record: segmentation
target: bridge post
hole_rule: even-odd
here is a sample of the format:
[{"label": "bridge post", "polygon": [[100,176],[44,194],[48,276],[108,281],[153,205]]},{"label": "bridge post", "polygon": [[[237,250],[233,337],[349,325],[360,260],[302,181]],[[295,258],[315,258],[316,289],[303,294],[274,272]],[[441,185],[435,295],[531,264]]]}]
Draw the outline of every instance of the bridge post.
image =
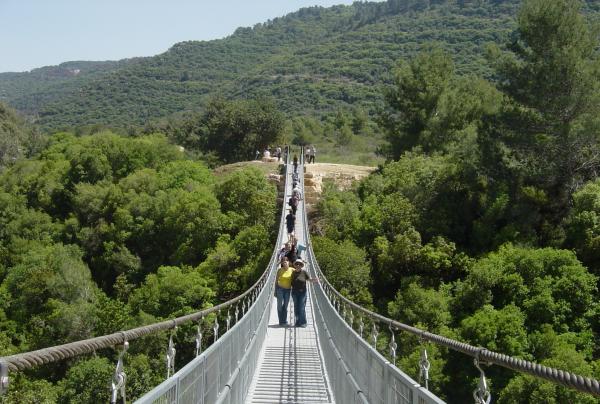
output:
[{"label": "bridge post", "polygon": [[9,373],[8,365],[7,363],[0,361],[0,395],[4,394],[8,389],[9,385],[9,378],[8,371]]},{"label": "bridge post", "polygon": [[424,379],[425,389],[429,390],[428,384],[429,378],[429,370],[431,365],[428,359],[427,353],[426,349],[424,345],[422,345],[421,354],[419,364],[420,371],[419,374],[419,383],[421,384]]},{"label": "bridge post", "polygon": [[397,344],[395,340],[395,337],[394,330],[391,324],[390,323],[389,328],[391,335],[391,339],[389,344],[390,352],[390,357],[392,358],[393,364],[395,367],[396,365],[396,356]]},{"label": "bridge post", "polygon": [[364,324],[364,323],[362,315],[359,315],[359,334],[361,339],[363,338]]},{"label": "bridge post", "polygon": [[480,371],[480,377],[477,388],[474,390],[473,395],[476,404],[490,404],[491,400],[491,394],[486,380],[485,373],[480,365],[484,365],[486,363],[480,361],[479,357],[481,352],[485,348],[480,348],[476,353],[474,360],[474,364],[476,368]]},{"label": "bridge post", "polygon": [[124,340],[123,344],[123,348],[119,354],[117,363],[111,386],[111,404],[116,404],[118,398],[119,392],[124,404],[126,404],[126,374],[124,370],[123,359],[124,356],[129,347],[129,344],[127,340]]},{"label": "bridge post", "polygon": [[214,342],[215,344],[219,337],[219,328],[218,317],[220,310],[218,310],[215,314],[215,321],[213,326],[214,336]]},{"label": "bridge post", "polygon": [[167,367],[167,379],[173,374],[175,373],[175,358],[176,352],[175,345],[173,341],[173,338],[176,327],[171,331],[171,332],[168,345],[166,357]]},{"label": "bridge post", "polygon": [[373,347],[377,352],[377,340],[379,332],[376,325],[374,321],[373,320],[372,329],[372,335]]},{"label": "bridge post", "polygon": [[196,344],[196,357],[198,357],[202,352],[202,326],[203,316],[200,316],[200,317],[197,323]]}]

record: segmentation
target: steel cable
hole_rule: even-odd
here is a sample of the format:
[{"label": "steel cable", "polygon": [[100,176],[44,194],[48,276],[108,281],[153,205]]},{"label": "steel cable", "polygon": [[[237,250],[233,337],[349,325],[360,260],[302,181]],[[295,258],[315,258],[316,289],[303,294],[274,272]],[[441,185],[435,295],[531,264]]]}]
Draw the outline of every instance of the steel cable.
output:
[{"label": "steel cable", "polygon": [[364,315],[374,320],[385,324],[396,329],[412,334],[432,343],[475,357],[479,354],[479,359],[486,364],[493,364],[550,381],[554,383],[600,397],[600,382],[596,379],[582,376],[571,372],[549,367],[525,360],[489,350],[445,337],[393,320],[364,308],[345,297],[332,286],[326,278],[312,255],[312,263],[317,271],[321,284],[330,289],[334,296]]}]

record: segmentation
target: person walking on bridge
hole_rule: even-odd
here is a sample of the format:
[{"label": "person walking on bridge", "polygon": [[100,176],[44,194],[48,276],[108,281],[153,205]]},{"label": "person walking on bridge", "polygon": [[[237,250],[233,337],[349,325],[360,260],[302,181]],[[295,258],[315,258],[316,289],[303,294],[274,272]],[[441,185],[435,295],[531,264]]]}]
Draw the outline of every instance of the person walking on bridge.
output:
[{"label": "person walking on bridge", "polygon": [[305,310],[307,293],[306,281],[310,281],[314,282],[316,280],[312,278],[304,268],[304,260],[297,258],[294,263],[294,269],[291,280],[292,298],[294,303],[295,327],[306,327],[307,323]]},{"label": "person walking on bridge", "polygon": [[295,222],[296,218],[294,213],[290,210],[289,214],[286,217],[286,224],[288,235],[288,241],[291,241],[294,235],[295,226]]},{"label": "person walking on bridge", "polygon": [[291,196],[288,202],[288,203],[290,206],[293,214],[295,215],[297,211],[298,203],[298,199],[293,196]]},{"label": "person walking on bridge", "polygon": [[294,173],[297,173],[298,163],[298,156],[295,154],[294,153],[293,159]]},{"label": "person walking on bridge", "polygon": [[280,250],[278,253],[277,257],[277,261],[281,263],[281,259],[287,255],[291,250],[292,242],[291,244],[288,240]]},{"label": "person walking on bridge", "polygon": [[292,190],[292,197],[298,199],[296,200],[301,201],[302,199],[302,193],[299,187],[299,184],[296,184]]},{"label": "person walking on bridge", "polygon": [[293,270],[289,265],[288,257],[283,257],[281,260],[281,266],[278,271],[275,289],[275,295],[277,299],[277,309],[279,325],[284,326],[288,324],[287,319],[287,312],[290,295]]}]

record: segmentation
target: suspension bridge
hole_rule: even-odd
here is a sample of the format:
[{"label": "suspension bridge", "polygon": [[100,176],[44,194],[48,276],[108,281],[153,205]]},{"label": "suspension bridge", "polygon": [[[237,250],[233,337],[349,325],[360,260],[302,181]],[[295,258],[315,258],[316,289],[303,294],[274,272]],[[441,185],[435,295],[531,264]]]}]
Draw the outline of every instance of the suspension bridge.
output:
[{"label": "suspension bridge", "polygon": [[[127,348],[141,337],[166,332],[171,333],[165,348],[166,380],[138,399],[136,403],[186,404],[199,403],[374,403],[428,404],[444,402],[428,390],[430,363],[427,356],[426,344],[434,344],[464,354],[464,360],[470,362],[479,374],[479,383],[473,393],[474,403],[489,404],[492,396],[483,366],[495,365],[533,376],[573,389],[600,397],[600,383],[596,380],[466,344],[398,322],[368,310],[347,299],[330,284],[320,269],[311,247],[305,207],[302,200],[298,207],[295,232],[300,242],[308,246],[305,259],[309,272],[320,281],[309,286],[306,310],[307,328],[279,327],[274,296],[275,278],[278,265],[276,258],[278,250],[287,238],[285,223],[285,202],[291,193],[291,177],[293,169],[288,157],[285,166],[285,188],[278,236],[269,265],[253,286],[238,297],[206,310],[157,323],[90,339],[0,358],[0,395],[10,388],[11,374],[52,362],[56,362],[108,348],[117,348],[119,353],[112,382],[107,380],[111,387],[105,401],[127,403]],[[414,380],[396,366],[397,337],[401,333],[411,334],[421,341],[418,382]],[[176,372],[177,349],[173,337],[178,325],[196,323],[195,358]],[[212,335],[212,344],[204,348],[203,343],[208,332]],[[298,168],[300,185],[303,190],[302,160]],[[381,336],[385,333],[387,343],[382,347]],[[288,316],[293,316],[293,303],[290,303]]]}]

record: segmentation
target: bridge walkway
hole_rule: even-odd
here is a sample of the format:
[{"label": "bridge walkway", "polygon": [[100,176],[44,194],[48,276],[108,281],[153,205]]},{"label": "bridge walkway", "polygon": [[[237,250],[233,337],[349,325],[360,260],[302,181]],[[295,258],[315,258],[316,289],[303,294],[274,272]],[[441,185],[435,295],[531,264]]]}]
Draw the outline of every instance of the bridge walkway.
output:
[{"label": "bridge walkway", "polygon": [[[285,327],[279,327],[275,300],[272,303],[266,339],[259,360],[257,371],[250,387],[247,403],[334,403],[333,398],[330,391],[315,327],[314,315],[310,298],[308,298],[306,307],[307,321],[307,328]],[[290,300],[289,315],[293,315],[293,304]]]},{"label": "bridge walkway", "polygon": [[[258,364],[248,395],[246,403],[303,403],[334,403],[318,337],[312,304],[313,294],[310,283],[306,306],[307,328],[293,327],[294,321],[294,314],[293,302],[291,298],[288,308],[288,322],[292,325],[285,327],[279,327],[276,304],[276,299],[272,297],[267,333]],[[295,233],[299,243],[306,245],[303,229],[304,223],[303,204],[299,205],[296,216]],[[288,176],[294,171],[291,164],[288,168]],[[288,187],[292,187],[291,177],[288,181]],[[291,189],[287,189],[286,195],[291,195]]]}]

